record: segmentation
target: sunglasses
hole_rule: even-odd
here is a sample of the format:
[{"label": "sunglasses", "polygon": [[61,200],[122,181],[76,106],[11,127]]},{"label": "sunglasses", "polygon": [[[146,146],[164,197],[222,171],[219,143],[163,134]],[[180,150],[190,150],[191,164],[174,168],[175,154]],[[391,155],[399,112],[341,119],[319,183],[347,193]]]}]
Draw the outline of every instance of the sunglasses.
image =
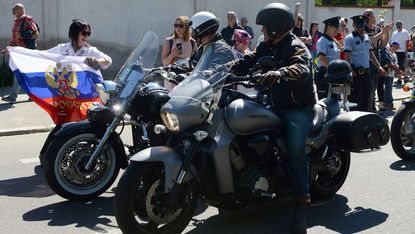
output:
[{"label": "sunglasses", "polygon": [[367,17],[371,17],[373,15],[369,13],[369,14],[364,15]]},{"label": "sunglasses", "polygon": [[174,24],[174,28],[183,28],[186,26],[183,24]]},{"label": "sunglasses", "polygon": [[91,32],[87,31],[83,31],[81,34],[84,36],[88,36],[88,38],[91,34]]}]

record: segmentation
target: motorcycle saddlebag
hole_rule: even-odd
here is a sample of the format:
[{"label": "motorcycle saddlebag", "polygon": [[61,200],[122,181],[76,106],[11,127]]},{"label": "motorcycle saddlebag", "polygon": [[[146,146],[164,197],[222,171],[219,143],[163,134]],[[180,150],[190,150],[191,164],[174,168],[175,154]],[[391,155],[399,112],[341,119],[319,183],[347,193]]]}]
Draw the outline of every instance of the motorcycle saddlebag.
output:
[{"label": "motorcycle saddlebag", "polygon": [[355,152],[366,149],[372,149],[386,144],[389,140],[390,134],[389,127],[386,120],[381,116],[377,114],[368,112],[352,111],[339,115],[333,124],[333,128],[332,130],[334,141],[339,148],[346,151]]}]

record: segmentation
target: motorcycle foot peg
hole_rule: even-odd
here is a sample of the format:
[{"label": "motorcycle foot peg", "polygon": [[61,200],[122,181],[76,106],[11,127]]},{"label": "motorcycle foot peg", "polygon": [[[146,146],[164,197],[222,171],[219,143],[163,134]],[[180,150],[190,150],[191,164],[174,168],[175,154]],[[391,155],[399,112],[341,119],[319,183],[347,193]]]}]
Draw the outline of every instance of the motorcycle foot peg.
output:
[{"label": "motorcycle foot peg", "polygon": [[163,133],[167,132],[167,130],[166,126],[160,124],[156,124],[154,127],[154,133],[158,135]]}]

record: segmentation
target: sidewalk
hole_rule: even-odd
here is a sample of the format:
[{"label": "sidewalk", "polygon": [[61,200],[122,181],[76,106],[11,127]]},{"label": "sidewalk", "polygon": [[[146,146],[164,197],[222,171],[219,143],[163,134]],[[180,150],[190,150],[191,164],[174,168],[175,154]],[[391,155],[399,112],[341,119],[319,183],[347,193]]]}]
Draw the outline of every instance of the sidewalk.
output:
[{"label": "sidewalk", "polygon": [[[49,115],[32,101],[28,101],[28,96],[25,94],[20,94],[16,103],[13,104],[0,100],[0,137],[5,136],[46,132],[50,131],[55,126]],[[408,97],[411,93],[406,93],[402,90],[402,86],[393,86],[393,93],[395,105],[399,104],[400,101]],[[11,88],[9,87],[4,89],[4,96],[8,95]]]}]

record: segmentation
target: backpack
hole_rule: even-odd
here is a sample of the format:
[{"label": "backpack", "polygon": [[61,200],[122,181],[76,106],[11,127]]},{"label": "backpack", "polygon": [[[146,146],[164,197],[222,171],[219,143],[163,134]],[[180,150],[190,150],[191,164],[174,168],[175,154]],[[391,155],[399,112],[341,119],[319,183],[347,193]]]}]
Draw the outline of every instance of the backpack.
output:
[{"label": "backpack", "polygon": [[[33,39],[31,38],[33,33],[33,31],[29,30],[25,30],[26,20],[26,16],[25,16],[22,21],[20,25],[20,31],[21,37],[22,37],[26,48],[31,49],[36,49],[37,46],[35,40],[38,38]],[[35,23],[38,33],[39,35],[40,33],[40,29],[37,23],[33,20],[34,24]]]}]

